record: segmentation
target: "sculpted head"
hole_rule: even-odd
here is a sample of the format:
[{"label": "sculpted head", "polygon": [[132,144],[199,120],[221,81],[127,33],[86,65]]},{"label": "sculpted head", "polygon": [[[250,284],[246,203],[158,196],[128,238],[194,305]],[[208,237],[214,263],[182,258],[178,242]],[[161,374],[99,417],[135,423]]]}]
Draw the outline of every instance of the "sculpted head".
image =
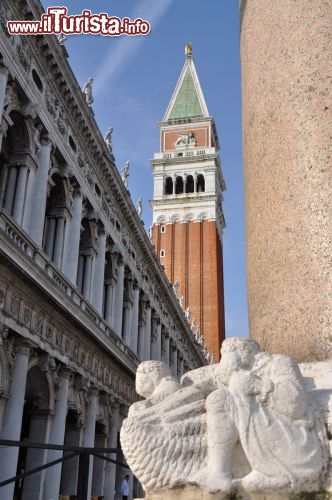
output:
[{"label": "sculpted head", "polygon": [[238,337],[235,337],[224,340],[222,345],[221,352],[221,364],[234,368],[251,368],[253,364],[255,359],[255,355],[260,352],[260,348],[258,343],[252,340]]},{"label": "sculpted head", "polygon": [[163,378],[171,375],[170,367],[166,363],[159,361],[143,361],[138,367],[136,374],[136,392],[140,395],[146,398],[150,396]]}]

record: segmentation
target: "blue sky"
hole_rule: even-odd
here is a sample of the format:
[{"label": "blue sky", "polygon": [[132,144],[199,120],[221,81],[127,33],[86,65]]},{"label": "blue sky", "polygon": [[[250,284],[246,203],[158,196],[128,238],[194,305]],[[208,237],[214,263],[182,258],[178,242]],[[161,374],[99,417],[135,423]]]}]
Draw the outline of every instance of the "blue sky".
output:
[{"label": "blue sky", "polygon": [[139,17],[150,22],[152,31],[146,36],[126,37],[104,37],[100,35],[70,35],[65,44],[73,70],[81,87],[90,75],[94,77],[94,103],[92,107],[102,134],[111,125],[114,129],[112,141],[117,166],[120,170],[126,161],[130,161],[129,189],[135,206],[140,195],[143,199],[143,217],[147,231],[151,222],[151,212],[149,202],[153,194],[150,160],[159,148],[159,135],[157,124],[163,117],[185,60],[184,47],[188,41],[192,41],[195,64],[210,114],[215,117],[221,148],[222,168],[227,190],[224,194],[224,212],[227,226],[224,233],[224,256],[226,331],[227,336],[246,336],[248,332],[245,275],[245,239],[243,193],[240,69],[238,0],[123,0],[65,0],[61,2],[42,0],[43,7],[59,5],[68,7],[69,14],[76,15],[88,8],[94,13],[106,12],[111,16],[135,18]]}]

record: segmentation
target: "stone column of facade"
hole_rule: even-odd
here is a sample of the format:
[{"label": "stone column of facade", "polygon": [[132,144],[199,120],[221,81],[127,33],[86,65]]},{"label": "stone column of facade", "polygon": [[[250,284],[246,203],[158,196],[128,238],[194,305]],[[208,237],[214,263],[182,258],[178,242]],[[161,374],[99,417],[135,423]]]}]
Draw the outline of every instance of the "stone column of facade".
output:
[{"label": "stone column of facade", "polygon": [[[83,438],[83,447],[93,447],[95,440],[95,430],[97,411],[98,388],[92,387],[89,392],[88,401],[88,406],[86,416],[85,428]],[[89,474],[88,489],[87,498],[91,497],[92,480],[93,462],[93,458],[90,454],[90,465]]]},{"label": "stone column of facade", "polygon": [[54,248],[53,261],[56,266],[60,269],[61,268],[63,253],[64,238],[65,218],[62,216],[58,217],[57,218],[57,224],[56,224]]},{"label": "stone column of facade", "polygon": [[165,330],[163,346],[164,347],[163,352],[163,361],[167,364],[169,365],[170,363],[170,340],[169,335]]},{"label": "stone column of facade", "polygon": [[17,174],[17,167],[15,166],[10,166],[8,167],[7,178],[7,183],[4,202],[4,209],[10,214],[12,213],[12,209],[14,200],[16,182]]},{"label": "stone column of facade", "polygon": [[[31,415],[29,437],[29,441],[36,443],[37,442],[44,443],[48,441],[49,419],[49,414],[44,411],[38,412],[38,410]],[[34,500],[42,498],[42,484],[43,472],[39,472],[25,478],[23,485],[23,496],[24,500]],[[39,449],[32,449],[32,448],[27,451],[27,457],[25,463],[25,470],[31,470],[42,465],[42,464],[46,463],[47,450]]]},{"label": "stone column of facade", "polygon": [[0,117],[2,117],[3,110],[5,98],[7,84],[8,78],[8,68],[2,65],[0,65]]},{"label": "stone column of facade", "polygon": [[25,203],[23,212],[22,217],[22,228],[26,231],[30,223],[31,210],[31,206],[34,186],[35,179],[36,165],[29,165],[27,168],[26,192],[25,195]]},{"label": "stone column of facade", "polygon": [[3,133],[1,128],[2,116],[5,98],[7,84],[8,78],[8,70],[5,66],[1,65],[0,66],[0,149],[1,151]]},{"label": "stone column of facade", "polygon": [[151,315],[152,311],[151,310],[151,306],[149,302],[147,302],[146,309],[145,329],[144,336],[144,360],[149,360],[151,355]]},{"label": "stone column of facade", "polygon": [[[78,456],[63,462],[62,466],[61,481],[60,494],[66,496],[75,495],[77,490],[78,468]],[[81,446],[83,437],[83,427],[82,423],[78,417],[77,423],[66,425],[65,441],[65,445],[70,446]]]},{"label": "stone column of facade", "polygon": [[157,360],[156,354],[157,334],[158,317],[155,312],[156,311],[153,311],[151,321],[151,332],[150,353],[150,359],[153,360]]},{"label": "stone column of facade", "polygon": [[120,255],[118,262],[117,284],[115,289],[114,306],[114,313],[112,321],[112,325],[116,333],[121,337],[122,329],[122,320],[123,302],[124,280],[124,263],[122,258]]},{"label": "stone column of facade", "polygon": [[178,375],[178,352],[175,343],[172,343],[171,346],[171,363],[172,375],[175,377],[179,376]]},{"label": "stone column of facade", "polygon": [[124,295],[123,310],[123,316],[122,335],[124,340],[127,345],[131,345],[131,323],[133,300],[133,279],[130,273],[125,279]]},{"label": "stone column of facade", "polygon": [[[64,445],[65,429],[68,406],[68,395],[69,381],[71,373],[67,368],[64,367],[60,370],[59,375],[55,406],[53,419],[51,425],[51,429],[49,441],[52,444]],[[46,470],[45,481],[44,498],[51,499],[57,499],[59,495],[61,475],[61,463]],[[47,460],[49,462],[62,457],[63,453],[62,451],[54,450],[49,450]]]},{"label": "stone column of facade", "polygon": [[12,216],[19,225],[21,225],[25,200],[25,196],[27,180],[28,168],[26,165],[20,165],[18,168],[16,184],[15,198],[14,200]]},{"label": "stone column of facade", "polygon": [[123,332],[123,338],[124,342],[128,345],[130,345],[131,338],[130,331],[131,308],[129,301],[125,301],[123,308],[123,326],[122,324]]},{"label": "stone column of facade", "polygon": [[47,136],[41,138],[41,147],[37,159],[38,168],[35,175],[35,179],[33,195],[31,203],[30,216],[30,220],[28,232],[33,240],[40,246],[42,245],[43,234],[45,215],[47,192],[48,173],[49,169],[51,148],[52,144]]},{"label": "stone column of facade", "polygon": [[181,377],[184,373],[184,360],[182,356],[179,359],[179,377]]},{"label": "stone column of facade", "polygon": [[300,362],[318,361],[332,358],[331,329],[331,300],[330,296],[331,246],[329,242],[331,227],[331,196],[330,179],[331,173],[329,153],[330,133],[329,101],[331,88],[326,65],[329,49],[330,15],[330,2],[304,0],[287,4],[282,0],[267,3],[265,0],[242,0],[241,53],[247,241],[247,271],[250,336],[259,342],[263,350],[290,355]]},{"label": "stone column of facade", "polygon": [[160,320],[158,318],[156,336],[155,355],[155,359],[159,361],[162,359],[161,356],[161,334],[162,326]]},{"label": "stone column of facade", "polygon": [[105,313],[104,311],[105,321],[111,326],[114,297],[114,289],[115,285],[114,280],[113,278],[110,278],[105,281]]},{"label": "stone column of facade", "polygon": [[[15,365],[11,375],[10,394],[10,398],[7,402],[4,414],[1,438],[3,439],[20,441],[20,437],[27,375],[28,364],[31,347],[29,343],[22,341],[15,341]],[[15,476],[16,472],[19,449],[15,447],[0,447],[0,481],[8,479]],[[1,487],[1,500],[12,500],[14,491],[14,483]]]},{"label": "stone column of facade", "polygon": [[47,255],[52,255],[53,250],[54,246],[54,242],[56,225],[56,218],[57,217],[53,216],[48,218],[47,224],[45,248]]},{"label": "stone column of facade", "polygon": [[138,331],[139,309],[139,302],[140,290],[137,284],[138,283],[134,283],[133,294],[133,305],[131,319],[131,324],[130,328],[131,332],[131,336],[130,345],[133,351],[136,353],[138,352]]},{"label": "stone column of facade", "polygon": [[90,255],[86,255],[85,260],[83,283],[83,290],[82,292],[84,296],[87,300],[90,300],[91,289],[93,270],[93,262],[94,258],[92,254],[88,254]]},{"label": "stone column of facade", "polygon": [[[92,476],[92,483],[91,494],[92,498],[103,498],[104,487],[105,477],[105,471],[106,461],[102,460],[97,457],[94,457],[93,471]],[[95,448],[106,448],[106,434],[96,434],[95,441]]]},{"label": "stone column of facade", "polygon": [[69,227],[68,235],[66,243],[64,262],[62,268],[64,273],[73,284],[76,284],[78,266],[80,235],[82,212],[82,206],[83,198],[81,190],[77,185],[73,191],[72,216]]},{"label": "stone column of facade", "polygon": [[[117,438],[120,426],[120,405],[114,402],[111,407],[111,423],[110,430],[107,447],[112,448],[117,448]],[[107,462],[105,474],[106,479],[105,483],[104,494],[104,500],[114,500],[115,489],[116,471],[117,466],[113,463]],[[110,459],[116,460],[117,458],[115,453],[110,455]]]},{"label": "stone column of facade", "polygon": [[106,273],[105,284],[105,300],[104,313],[105,321],[111,326],[114,317],[115,311],[114,309],[115,305],[115,291],[117,283],[118,265],[118,254],[110,250],[111,270],[108,275]]},{"label": "stone column of facade", "polygon": [[91,294],[92,298],[91,302],[99,313],[102,313],[103,305],[104,282],[105,264],[106,235],[104,229],[100,229],[98,233],[98,242],[97,255],[95,259],[94,266],[94,281],[92,287],[92,292]]}]

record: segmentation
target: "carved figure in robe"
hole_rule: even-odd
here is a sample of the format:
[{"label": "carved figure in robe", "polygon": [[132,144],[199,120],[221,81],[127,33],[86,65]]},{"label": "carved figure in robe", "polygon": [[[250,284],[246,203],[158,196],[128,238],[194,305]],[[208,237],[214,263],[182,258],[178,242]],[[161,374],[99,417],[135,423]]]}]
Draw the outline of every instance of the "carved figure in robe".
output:
[{"label": "carved figure in robe", "polygon": [[[327,450],[320,421],[313,413],[315,406],[304,388],[302,376],[296,363],[290,357],[261,353],[257,342],[240,338],[231,338],[223,341],[221,363],[202,367],[187,373],[182,377],[180,385],[174,379],[169,384],[167,368],[159,369],[157,365],[144,365],[150,370],[137,370],[137,392],[148,399],[132,405],[121,431],[121,443],[127,462],[146,490],[157,490],[195,483],[211,492],[217,491],[225,493],[236,492],[241,488],[248,491],[288,493],[311,491],[312,485],[323,479],[327,461]],[[240,471],[235,465],[240,462],[244,464]],[[144,383],[139,379],[144,375]]]}]

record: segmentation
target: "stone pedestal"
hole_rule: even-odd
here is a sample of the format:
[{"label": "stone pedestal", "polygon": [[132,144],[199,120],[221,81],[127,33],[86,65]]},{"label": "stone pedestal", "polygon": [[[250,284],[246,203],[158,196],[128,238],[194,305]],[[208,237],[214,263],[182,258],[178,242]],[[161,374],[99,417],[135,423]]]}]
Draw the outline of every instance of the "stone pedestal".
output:
[{"label": "stone pedestal", "polygon": [[332,358],[331,329],[331,300],[328,296],[331,285],[331,246],[329,242],[331,231],[331,196],[330,129],[331,117],[329,98],[330,83],[326,69],[329,53],[330,3],[323,0],[286,1],[282,0],[241,0],[241,49],[245,183],[247,239],[247,260],[250,336],[259,342],[263,350],[290,355],[298,361],[316,361]]}]

